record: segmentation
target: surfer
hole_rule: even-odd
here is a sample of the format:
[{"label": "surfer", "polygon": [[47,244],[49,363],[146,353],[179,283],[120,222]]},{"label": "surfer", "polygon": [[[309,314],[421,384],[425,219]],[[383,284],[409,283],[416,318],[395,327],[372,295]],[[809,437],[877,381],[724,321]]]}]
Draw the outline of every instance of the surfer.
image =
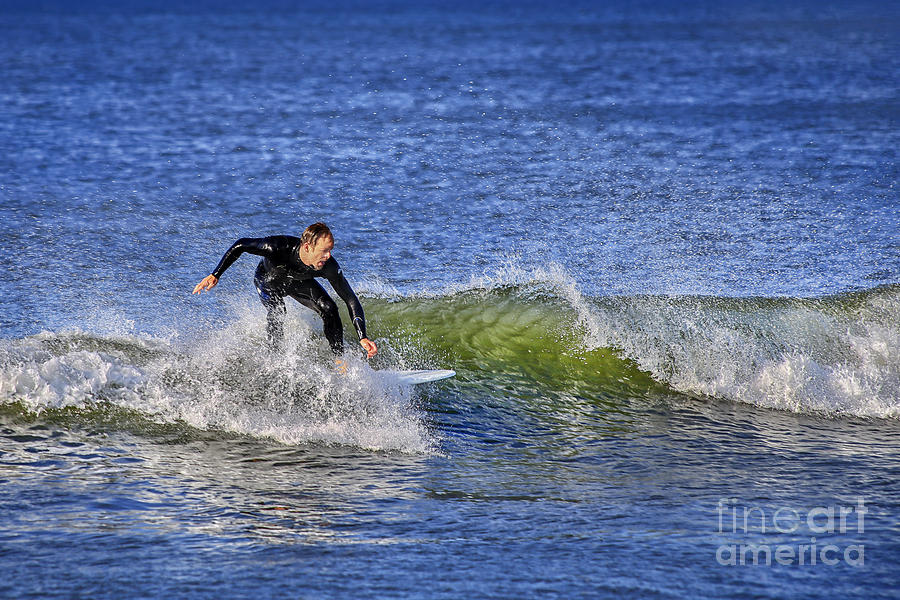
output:
[{"label": "surfer", "polygon": [[323,320],[325,337],[336,356],[343,353],[342,326],[336,303],[314,278],[319,277],[327,279],[348,308],[352,322],[368,358],[372,358],[377,352],[377,345],[367,337],[363,309],[357,297],[344,276],[340,267],[331,253],[334,247],[334,237],[325,223],[318,222],[309,226],[300,237],[280,235],[257,238],[240,238],[228,249],[212,273],[199,282],[192,292],[196,294],[215,287],[223,273],[245,252],[263,257],[255,272],[254,281],[259,297],[267,311],[267,336],[273,347],[279,346],[283,338],[283,324],[286,311],[284,297],[290,296],[303,305],[315,311]]}]

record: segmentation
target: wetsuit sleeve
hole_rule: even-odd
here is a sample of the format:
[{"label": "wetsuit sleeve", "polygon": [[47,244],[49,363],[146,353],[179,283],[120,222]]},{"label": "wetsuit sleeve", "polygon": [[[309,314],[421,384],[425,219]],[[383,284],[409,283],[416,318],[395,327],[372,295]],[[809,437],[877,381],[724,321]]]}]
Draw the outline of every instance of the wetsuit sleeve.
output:
[{"label": "wetsuit sleeve", "polygon": [[335,261],[333,266],[328,273],[327,278],[334,289],[341,298],[346,303],[354,327],[360,339],[361,340],[367,337],[365,319],[362,305]]},{"label": "wetsuit sleeve", "polygon": [[237,260],[242,253],[246,252],[261,256],[269,256],[274,252],[274,248],[269,238],[241,238],[234,243],[225,253],[220,261],[212,273],[217,279]]}]

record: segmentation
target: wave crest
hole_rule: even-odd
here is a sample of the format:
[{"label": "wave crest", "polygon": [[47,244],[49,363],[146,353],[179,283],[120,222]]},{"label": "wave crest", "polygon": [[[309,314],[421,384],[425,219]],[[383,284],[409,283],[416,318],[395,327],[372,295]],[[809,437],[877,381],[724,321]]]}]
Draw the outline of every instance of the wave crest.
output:
[{"label": "wave crest", "polygon": [[659,393],[661,385],[675,393],[714,397],[796,412],[897,418],[900,414],[900,342],[900,285],[816,299],[774,298],[723,298],[703,296],[636,296],[592,298],[581,294],[576,283],[561,270],[551,268],[530,272],[512,269],[443,295],[410,297],[376,304],[381,329],[403,333],[444,358],[452,367],[480,371],[474,377],[489,377],[494,373],[519,373],[528,376],[532,385],[545,389],[627,397]]}]

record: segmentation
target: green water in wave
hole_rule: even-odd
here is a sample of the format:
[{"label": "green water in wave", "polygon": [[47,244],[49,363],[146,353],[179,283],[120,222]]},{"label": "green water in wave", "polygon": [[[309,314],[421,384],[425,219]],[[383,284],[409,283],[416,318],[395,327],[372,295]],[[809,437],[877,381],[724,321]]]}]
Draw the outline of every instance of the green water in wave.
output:
[{"label": "green water in wave", "polygon": [[527,386],[539,393],[554,391],[579,396],[607,399],[665,393],[666,389],[613,348],[588,349],[584,343],[585,331],[571,305],[558,298],[537,296],[529,298],[519,289],[475,291],[430,298],[410,298],[399,301],[373,300],[367,302],[372,330],[389,332],[390,344],[401,355],[424,355],[429,367],[445,367],[457,370],[459,380],[467,383],[512,388],[513,393]]},{"label": "green water in wave", "polygon": [[539,283],[488,289],[476,289],[442,296],[367,300],[373,331],[386,332],[388,350],[404,360],[417,356],[422,367],[457,369],[462,382],[487,388],[498,387],[518,397],[575,396],[585,399],[614,401],[633,397],[713,396],[782,409],[838,414],[895,415],[898,370],[891,349],[900,337],[900,286],[889,286],[818,298],[726,298],[710,296],[643,296],[588,298],[565,286],[549,286]]}]

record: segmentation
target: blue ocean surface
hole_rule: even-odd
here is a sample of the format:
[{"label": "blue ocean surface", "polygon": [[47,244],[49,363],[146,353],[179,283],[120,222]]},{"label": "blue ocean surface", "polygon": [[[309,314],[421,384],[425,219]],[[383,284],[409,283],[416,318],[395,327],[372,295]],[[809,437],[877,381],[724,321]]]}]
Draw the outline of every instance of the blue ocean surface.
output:
[{"label": "blue ocean surface", "polygon": [[[898,193],[900,5],[887,1],[547,2],[276,1],[228,2],[0,1],[0,598],[895,598],[900,584],[900,200]],[[252,284],[257,257],[241,256],[209,294],[189,293],[237,238],[301,232],[313,221],[326,221],[335,234],[335,255],[362,302],[379,355],[365,361],[342,304],[349,370],[335,372],[317,315],[289,299],[284,349],[272,353],[265,339],[266,315]],[[377,370],[454,369],[456,378],[411,388]]]}]

